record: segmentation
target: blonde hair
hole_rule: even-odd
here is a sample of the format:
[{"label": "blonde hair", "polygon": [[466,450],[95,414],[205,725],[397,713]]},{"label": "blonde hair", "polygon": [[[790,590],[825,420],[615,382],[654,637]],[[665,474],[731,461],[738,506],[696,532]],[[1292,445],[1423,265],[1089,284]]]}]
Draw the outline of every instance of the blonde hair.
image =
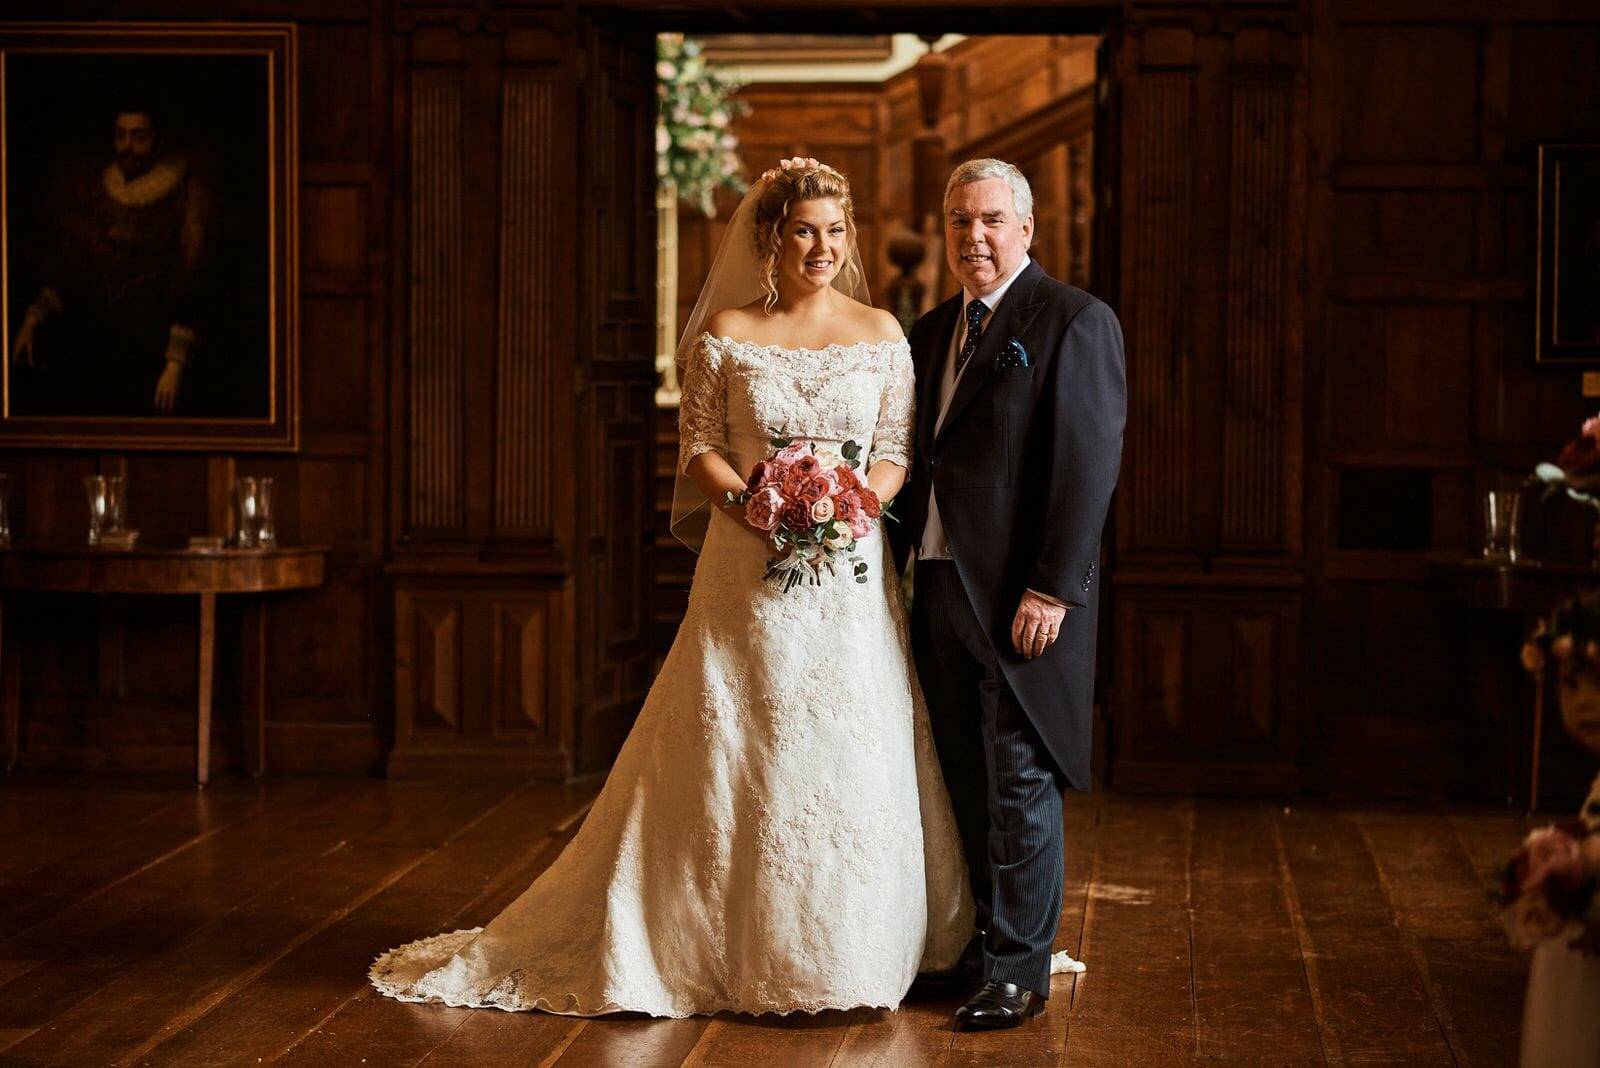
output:
[{"label": "blonde hair", "polygon": [[848,240],[854,247],[856,235],[850,186],[844,175],[825,165],[811,166],[787,166],[767,172],[760,179],[766,186],[755,206],[755,248],[761,267],[761,285],[766,294],[765,311],[770,314],[778,299],[776,277],[781,248],[783,228],[795,203],[829,198],[838,200],[844,213]]}]

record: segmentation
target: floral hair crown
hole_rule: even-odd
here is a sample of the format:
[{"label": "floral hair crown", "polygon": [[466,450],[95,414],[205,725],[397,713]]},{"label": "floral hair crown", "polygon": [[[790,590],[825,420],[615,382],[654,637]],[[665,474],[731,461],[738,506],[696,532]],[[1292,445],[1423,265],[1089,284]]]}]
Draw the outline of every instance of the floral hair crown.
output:
[{"label": "floral hair crown", "polygon": [[810,157],[792,157],[792,158],[780,160],[778,167],[767,170],[761,176],[761,181],[765,184],[769,184],[783,173],[795,172],[797,177],[811,172],[822,171],[843,177],[837,170]]}]

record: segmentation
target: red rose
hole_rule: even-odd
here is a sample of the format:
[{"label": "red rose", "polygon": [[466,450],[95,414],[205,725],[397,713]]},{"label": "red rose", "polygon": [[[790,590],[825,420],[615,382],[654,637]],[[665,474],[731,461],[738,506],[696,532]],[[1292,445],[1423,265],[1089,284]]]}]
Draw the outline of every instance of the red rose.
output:
[{"label": "red rose", "polygon": [[792,473],[784,479],[783,490],[785,496],[805,503],[809,506],[830,495],[831,486],[828,480],[819,473],[808,476]]},{"label": "red rose", "polygon": [[1600,444],[1595,438],[1585,435],[1567,444],[1560,453],[1556,463],[1570,476],[1591,473],[1600,471]]},{"label": "red rose", "polygon": [[784,506],[781,515],[782,525],[794,531],[809,529],[813,524],[810,503],[799,500],[792,500]]},{"label": "red rose", "polygon": [[844,464],[839,464],[832,472],[842,491],[849,491],[860,487],[861,483],[854,471]]},{"label": "red rose", "polygon": [[746,485],[747,490],[753,493],[772,480],[778,472],[778,466],[770,461],[761,461],[754,466]]},{"label": "red rose", "polygon": [[808,454],[802,456],[791,465],[791,473],[808,476],[817,474],[820,470],[820,465],[814,455]]},{"label": "red rose", "polygon": [[881,504],[877,494],[868,487],[864,486],[858,490],[861,499],[862,509],[869,519],[877,520],[881,515]]},{"label": "red rose", "polygon": [[861,501],[858,492],[853,490],[841,494],[834,499],[836,517],[849,523],[862,513]]}]

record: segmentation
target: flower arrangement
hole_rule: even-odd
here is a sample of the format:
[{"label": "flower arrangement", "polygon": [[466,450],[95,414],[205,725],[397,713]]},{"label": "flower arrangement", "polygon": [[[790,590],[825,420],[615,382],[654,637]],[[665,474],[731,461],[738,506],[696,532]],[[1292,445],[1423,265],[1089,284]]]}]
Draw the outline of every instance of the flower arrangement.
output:
[{"label": "flower arrangement", "polygon": [[1526,837],[1519,852],[1503,869],[1500,895],[1506,927],[1512,943],[1519,949],[1531,949],[1545,941],[1558,939],[1588,955],[1600,955],[1600,846],[1600,837],[1581,820],[1570,819],[1533,831]]},{"label": "flower arrangement", "polygon": [[1590,590],[1562,600],[1548,616],[1538,619],[1532,632],[1521,647],[1521,663],[1527,671],[1536,675],[1542,672],[1549,660],[1554,660],[1559,668],[1577,669],[1587,666],[1600,672],[1600,590]]},{"label": "flower arrangement", "polygon": [[1564,490],[1569,497],[1600,512],[1600,465],[1600,414],[1583,421],[1579,436],[1563,447],[1555,463],[1544,462],[1537,464],[1531,481],[1545,484],[1547,497]]},{"label": "flower arrangement", "polygon": [[679,196],[709,217],[715,217],[714,192],[724,186],[742,194],[746,187],[741,177],[742,167],[737,152],[738,140],[731,127],[734,119],[749,112],[748,105],[732,98],[740,84],[701,57],[701,44],[680,34],[657,35],[657,80],[658,110],[656,138],[658,180],[675,182]]},{"label": "flower arrangement", "polygon": [[838,452],[806,442],[794,442],[771,427],[773,456],[754,465],[744,492],[727,494],[726,504],[744,506],[746,522],[769,535],[769,542],[776,555],[769,560],[764,579],[781,582],[786,592],[802,581],[819,585],[823,569],[834,575],[839,558],[846,558],[856,583],[867,582],[868,564],[855,554],[858,541],[871,533],[877,520],[886,513],[874,491],[856,474],[862,449],[853,439],[843,442]]}]

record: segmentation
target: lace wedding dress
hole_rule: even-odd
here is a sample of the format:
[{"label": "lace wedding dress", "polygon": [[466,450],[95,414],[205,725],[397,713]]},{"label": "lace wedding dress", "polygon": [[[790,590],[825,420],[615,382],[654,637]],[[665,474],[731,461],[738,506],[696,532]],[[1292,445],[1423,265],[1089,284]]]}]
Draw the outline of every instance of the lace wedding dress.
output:
[{"label": "lace wedding dress", "polygon": [[[903,607],[882,533],[862,540],[870,581],[859,585],[847,571],[786,591],[762,578],[768,550],[734,521],[714,508],[680,632],[602,791],[574,841],[529,889],[484,928],[439,935],[384,953],[369,973],[379,991],[401,1000],[586,1015],[628,1010],[668,1017],[723,1011],[763,1013],[897,1005],[918,970],[952,967],[972,932],[972,906],[957,835],[910,661]],[[716,449],[740,472],[769,455],[769,427],[828,448],[852,438],[868,450],[860,471],[877,458],[909,466],[914,392],[909,348],[905,340],[792,351],[702,335],[691,352],[683,382],[680,464]]]}]

